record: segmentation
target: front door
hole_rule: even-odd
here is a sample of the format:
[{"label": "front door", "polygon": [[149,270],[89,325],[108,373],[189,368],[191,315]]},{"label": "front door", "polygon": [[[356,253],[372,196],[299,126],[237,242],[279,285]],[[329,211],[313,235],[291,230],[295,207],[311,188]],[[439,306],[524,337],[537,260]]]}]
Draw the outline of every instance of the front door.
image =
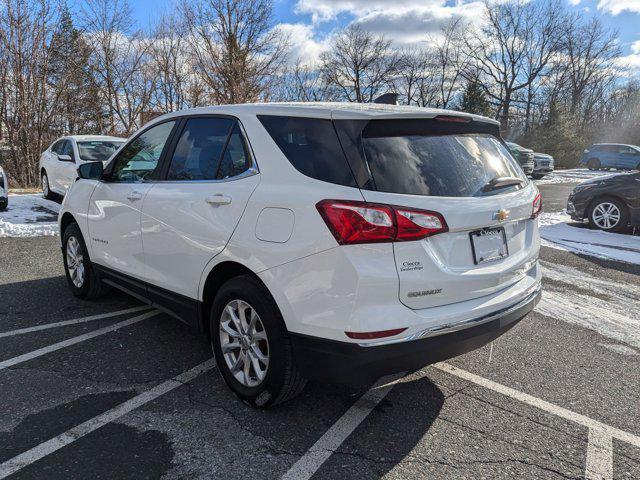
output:
[{"label": "front door", "polygon": [[92,195],[89,206],[88,221],[93,262],[119,272],[142,280],[144,273],[144,266],[140,225],[141,208],[145,197],[153,185],[152,181],[160,165],[160,159],[176,122],[170,121],[151,127],[127,144],[120,153],[107,168],[105,178],[99,182]]},{"label": "front door", "polygon": [[194,117],[186,121],[169,162],[164,180],[155,184],[144,200],[142,220],[142,236],[146,268],[145,273],[146,280],[151,284],[192,299],[197,299],[200,277],[208,262],[224,249],[238,222],[252,193],[259,182],[259,175],[254,167],[239,124],[234,119],[214,117]]}]

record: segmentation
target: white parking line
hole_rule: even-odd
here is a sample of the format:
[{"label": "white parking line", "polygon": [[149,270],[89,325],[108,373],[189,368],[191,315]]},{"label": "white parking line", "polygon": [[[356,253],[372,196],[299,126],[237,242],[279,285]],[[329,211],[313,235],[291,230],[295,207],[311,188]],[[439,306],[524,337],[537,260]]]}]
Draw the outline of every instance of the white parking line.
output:
[{"label": "white parking line", "polygon": [[0,332],[0,338],[8,337],[38,331],[65,326],[78,324],[127,314],[150,309],[151,307],[145,304],[144,306],[136,307],[112,312],[83,317],[69,320],[46,324],[38,325],[31,327],[23,328],[4,332]]},{"label": "white parking line", "polygon": [[46,354],[96,337],[136,323],[156,315],[161,312],[154,310],[115,324],[62,341],[10,359],[0,362],[0,370],[13,366]]},{"label": "white parking line", "polygon": [[349,409],[283,476],[283,480],[308,480],[359,425],[387,394],[405,373],[383,377],[354,404]]},{"label": "white parking line", "polygon": [[192,380],[198,376],[212,369],[215,365],[215,360],[211,359],[130,399],[125,402],[70,429],[63,433],[40,444],[35,447],[8,460],[0,465],[0,479],[4,479],[10,475],[54,452],[109,423],[119,418],[137,408],[155,399]]},{"label": "white parking line", "polygon": [[465,380],[509,397],[557,416],[584,426],[607,436],[621,440],[634,446],[640,448],[640,437],[633,434],[611,426],[577,413],[530,395],[492,381],[445,363],[439,363],[432,366],[436,368]]},{"label": "white parking line", "polygon": [[609,480],[613,478],[613,461],[612,438],[608,433],[594,429],[589,429],[588,443],[586,460],[585,477],[588,480]]}]

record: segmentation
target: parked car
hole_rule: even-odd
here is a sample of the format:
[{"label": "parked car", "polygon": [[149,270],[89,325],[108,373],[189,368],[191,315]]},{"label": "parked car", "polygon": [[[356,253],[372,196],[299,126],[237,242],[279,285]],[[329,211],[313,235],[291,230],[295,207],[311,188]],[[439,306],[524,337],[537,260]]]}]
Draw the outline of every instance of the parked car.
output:
[{"label": "parked car", "polygon": [[8,180],[4,169],[0,165],[0,212],[6,209],[8,205]]},{"label": "parked car", "polygon": [[579,166],[587,167],[591,170],[612,169],[625,170],[640,169],[640,147],[633,145],[605,143],[595,144],[585,150],[579,162]]},{"label": "parked car", "polygon": [[519,163],[523,170],[526,175],[531,175],[533,172],[535,164],[534,155],[534,151],[521,146],[515,143],[511,142],[506,142],[510,152],[516,159]]},{"label": "parked car", "polygon": [[554,158],[550,155],[536,152],[534,155],[534,168],[532,174],[532,178],[536,179],[540,179],[550,173],[554,171]]},{"label": "parked car", "polygon": [[59,217],[64,265],[70,290],[80,298],[100,296],[106,285],[121,287],[209,334],[216,362],[228,386],[243,400],[263,408],[286,400],[299,392],[308,378],[344,383],[364,383],[390,373],[411,370],[478,348],[503,334],[534,308],[540,294],[539,241],[537,219],[542,200],[536,186],[524,175],[500,139],[497,121],[458,112],[383,105],[318,104],[266,104],[221,106],[182,111],[157,118],[132,137],[105,166],[99,162],[83,164],[62,205]]},{"label": "parked car", "polygon": [[582,182],[574,188],[568,199],[567,212],[574,220],[581,221],[587,219],[592,227],[607,231],[621,232],[626,230],[629,226],[640,226],[640,173],[621,173],[592,179]]},{"label": "parked car", "polygon": [[58,195],[65,195],[67,190],[76,180],[78,166],[85,162],[99,161],[106,162],[127,139],[117,137],[88,135],[65,136],[55,141],[40,157],[39,167],[44,198],[51,199]]}]

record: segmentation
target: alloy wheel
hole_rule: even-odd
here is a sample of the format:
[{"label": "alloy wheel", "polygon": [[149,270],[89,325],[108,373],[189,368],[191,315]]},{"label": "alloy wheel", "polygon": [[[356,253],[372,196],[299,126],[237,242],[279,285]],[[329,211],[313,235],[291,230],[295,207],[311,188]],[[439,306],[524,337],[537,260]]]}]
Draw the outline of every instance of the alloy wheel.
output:
[{"label": "alloy wheel", "polygon": [[220,344],[225,363],[236,380],[246,387],[254,387],[258,385],[266,378],[269,362],[269,345],[267,335],[264,326],[260,317],[253,307],[243,300],[232,300],[224,308],[220,319],[219,330]]},{"label": "alloy wheel", "polygon": [[79,242],[76,237],[72,236],[67,241],[66,250],[67,268],[72,282],[77,288],[81,288],[84,283],[85,272],[82,251]]},{"label": "alloy wheel", "polygon": [[619,209],[615,204],[608,202],[604,202],[599,204],[593,209],[592,218],[595,225],[602,229],[608,230],[617,226],[621,217],[621,213]]},{"label": "alloy wheel", "polygon": [[49,195],[49,188],[48,179],[47,175],[43,175],[42,178],[42,185],[43,193],[45,197]]}]

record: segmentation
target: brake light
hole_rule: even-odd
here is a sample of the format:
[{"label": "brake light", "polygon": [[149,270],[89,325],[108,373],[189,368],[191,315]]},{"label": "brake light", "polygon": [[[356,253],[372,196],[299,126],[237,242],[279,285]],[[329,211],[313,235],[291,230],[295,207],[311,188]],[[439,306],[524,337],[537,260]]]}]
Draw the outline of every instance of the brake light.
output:
[{"label": "brake light", "polygon": [[444,122],[457,123],[470,123],[472,119],[469,117],[462,116],[444,115],[439,115],[435,117],[435,120]]},{"label": "brake light", "polygon": [[317,203],[316,207],[338,243],[342,245],[353,244],[419,240],[449,230],[442,215],[436,212],[412,209],[388,205],[356,201],[324,200]]},{"label": "brake light", "polygon": [[533,203],[532,212],[531,218],[534,219],[535,218],[541,213],[542,209],[542,202],[541,195],[539,192],[534,199]]}]

